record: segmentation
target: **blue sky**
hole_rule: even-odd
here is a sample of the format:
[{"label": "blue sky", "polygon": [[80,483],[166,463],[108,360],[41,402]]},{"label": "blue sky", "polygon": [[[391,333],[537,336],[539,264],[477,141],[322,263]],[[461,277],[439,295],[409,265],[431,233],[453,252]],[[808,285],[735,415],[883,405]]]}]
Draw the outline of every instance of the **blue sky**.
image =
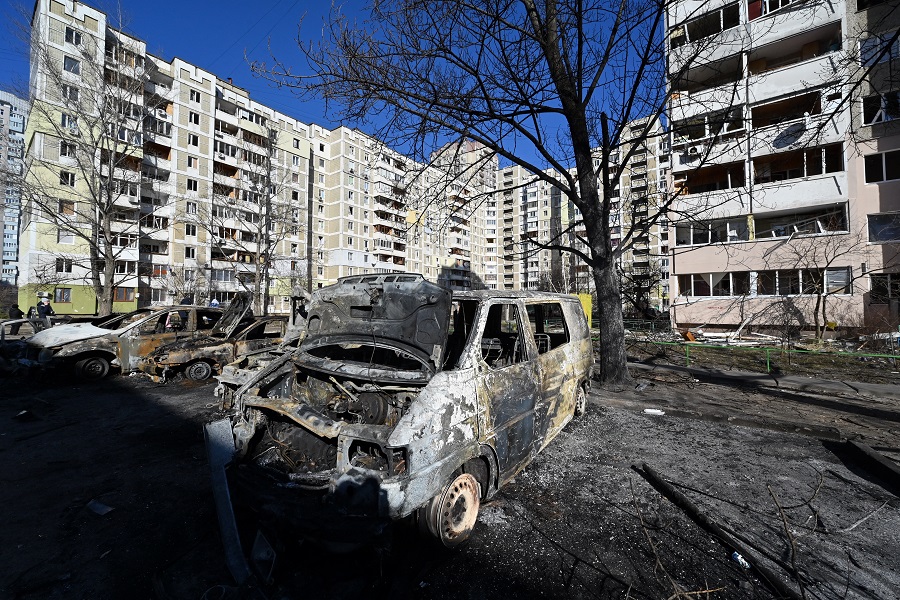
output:
[{"label": "blue sky", "polygon": [[[84,3],[113,15],[117,13],[117,4],[121,4],[125,17],[126,31],[146,41],[150,53],[170,59],[176,56],[224,78],[231,77],[236,85],[248,90],[252,98],[304,122],[313,122],[330,128],[338,124],[325,117],[323,104],[301,102],[289,90],[279,89],[251,75],[244,52],[253,59],[270,61],[269,42],[276,57],[296,68],[301,67],[301,58],[297,46],[298,25],[305,14],[302,34],[308,39],[318,34],[332,4],[328,0],[313,2],[306,0],[258,0],[254,3],[243,0],[119,0],[95,0]],[[16,82],[25,82],[28,74],[27,55],[24,47],[9,29],[22,5],[31,14],[34,4],[31,0],[0,0],[0,22],[6,23],[6,29],[0,31],[0,89],[13,90]],[[358,6],[360,2],[347,2],[344,6]]]}]

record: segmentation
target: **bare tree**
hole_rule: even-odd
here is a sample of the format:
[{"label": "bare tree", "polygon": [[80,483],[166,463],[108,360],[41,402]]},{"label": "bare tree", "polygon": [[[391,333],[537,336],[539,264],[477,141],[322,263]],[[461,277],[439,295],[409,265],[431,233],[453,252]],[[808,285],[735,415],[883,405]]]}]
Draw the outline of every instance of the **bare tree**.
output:
[{"label": "bare tree", "polygon": [[127,284],[132,291],[137,283],[139,239],[159,229],[153,221],[141,218],[140,201],[142,137],[147,116],[153,112],[152,96],[145,97],[145,66],[142,52],[133,38],[111,29],[101,33],[106,39],[71,29],[51,20],[49,38],[68,45],[66,53],[42,43],[42,32],[33,32],[31,45],[33,98],[30,117],[35,133],[23,175],[16,181],[22,188],[24,222],[36,221],[39,232],[52,241],[38,251],[39,261],[28,278],[38,286],[53,282],[83,282],[94,291],[99,315],[111,314],[116,288]]},{"label": "bare tree", "polygon": [[[283,62],[254,65],[256,72],[306,93],[322,96],[350,122],[368,123],[375,114],[384,123],[375,136],[422,159],[429,159],[429,149],[449,141],[471,140],[486,147],[503,162],[518,164],[555,188],[580,211],[583,228],[571,228],[539,247],[573,253],[591,269],[598,307],[601,350],[599,356],[601,381],[614,386],[628,382],[619,276],[616,267],[619,250],[611,245],[608,219],[610,199],[619,179],[609,168],[610,155],[618,145],[627,122],[649,116],[636,138],[655,135],[667,100],[665,76],[665,1],[626,1],[613,5],[601,2],[427,2],[375,0],[369,21],[359,25],[335,14],[321,43],[301,47],[314,76],[299,77]],[[658,217],[658,213],[637,224],[636,230],[645,231]],[[579,246],[568,243],[568,234],[575,232]]]},{"label": "bare tree", "polygon": [[[248,166],[239,169],[224,162],[215,162],[215,174],[220,176],[212,185],[209,203],[197,204],[181,217],[187,224],[207,231],[211,240],[211,260],[226,261],[234,265],[233,270],[207,269],[205,294],[215,292],[216,281],[235,279],[253,294],[255,314],[268,314],[271,284],[275,278],[304,279],[305,263],[283,247],[289,237],[296,239],[307,226],[301,222],[301,211],[298,204],[299,192],[290,189],[291,175],[286,165],[282,164],[278,149],[278,129],[273,126],[265,136],[246,129],[240,129],[242,147],[222,145],[217,148],[218,153],[232,153]],[[237,127],[228,133],[237,135]],[[197,291],[205,292],[201,284]]]}]

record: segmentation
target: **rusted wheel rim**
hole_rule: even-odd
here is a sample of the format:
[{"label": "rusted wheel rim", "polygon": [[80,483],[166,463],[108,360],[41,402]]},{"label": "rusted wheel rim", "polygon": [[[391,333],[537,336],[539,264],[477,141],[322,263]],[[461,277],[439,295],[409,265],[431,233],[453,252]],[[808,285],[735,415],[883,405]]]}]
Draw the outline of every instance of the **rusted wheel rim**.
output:
[{"label": "rusted wheel rim", "polygon": [[439,511],[436,517],[440,540],[442,544],[449,547],[454,546],[466,541],[474,528],[476,522],[480,504],[480,486],[473,475],[466,473],[455,478],[445,490],[439,505]]},{"label": "rusted wheel rim", "polygon": [[196,362],[188,367],[187,374],[190,379],[200,381],[207,379],[212,375],[212,367],[208,364],[204,362]]},{"label": "rusted wheel rim", "polygon": [[586,396],[583,388],[580,385],[576,390],[575,398],[574,411],[574,415],[579,416],[583,415],[586,409]]}]

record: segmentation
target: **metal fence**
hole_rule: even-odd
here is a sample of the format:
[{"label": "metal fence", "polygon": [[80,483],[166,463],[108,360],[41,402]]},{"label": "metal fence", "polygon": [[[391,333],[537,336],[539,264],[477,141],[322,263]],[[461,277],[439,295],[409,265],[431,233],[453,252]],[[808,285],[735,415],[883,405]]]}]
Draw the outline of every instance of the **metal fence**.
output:
[{"label": "metal fence", "polygon": [[888,359],[896,368],[897,364],[898,354],[848,352],[844,351],[825,351],[765,346],[738,346],[697,343],[673,342],[659,341],[647,339],[635,343],[674,348],[680,348],[685,360],[685,366],[692,366],[692,351],[695,355],[704,349],[723,350],[736,353],[758,353],[760,362],[764,359],[767,373],[779,370],[774,361],[779,358],[786,358],[789,364],[793,356],[798,355],[814,356],[820,358],[843,359]]}]

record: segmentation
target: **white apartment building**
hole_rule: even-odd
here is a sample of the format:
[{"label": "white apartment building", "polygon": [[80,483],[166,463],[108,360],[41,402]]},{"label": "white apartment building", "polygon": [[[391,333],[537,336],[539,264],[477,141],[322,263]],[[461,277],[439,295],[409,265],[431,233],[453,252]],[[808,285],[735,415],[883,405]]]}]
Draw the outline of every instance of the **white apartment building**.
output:
[{"label": "white apartment building", "polygon": [[[0,162],[8,173],[21,174],[23,168],[24,140],[25,125],[28,117],[28,106],[26,101],[8,92],[0,91]],[[0,282],[17,285],[19,267],[18,263],[19,249],[18,244],[21,208],[20,204],[21,192],[18,186],[0,180],[3,190],[3,228],[2,271],[0,271]]]},{"label": "white apartment building", "polygon": [[[746,2],[688,0],[673,4],[667,18],[670,47],[668,67],[671,83],[672,178],[678,198],[670,214],[672,318],[676,325],[706,324],[733,327],[745,322],[763,326],[791,321],[800,328],[810,328],[814,323],[851,326],[862,325],[871,281],[865,276],[871,260],[866,215],[869,209],[855,180],[860,161],[857,148],[850,140],[851,114],[861,108],[850,96],[849,75],[858,64],[858,41],[848,29],[848,6],[844,0],[792,2],[761,0]],[[827,303],[824,317],[818,299]]]},{"label": "white apartment building", "polygon": [[[65,70],[62,88],[33,59],[31,82],[33,101],[43,105],[43,124],[32,118],[26,137],[31,160],[43,166],[32,176],[60,182],[59,211],[70,211],[75,219],[85,214],[79,203],[89,202],[70,155],[92,131],[83,128],[93,115],[85,113],[81,123],[63,131],[49,124],[59,117],[74,124],[78,118],[67,113],[73,104],[89,105],[88,95],[117,81],[139,82],[144,88],[128,102],[126,119],[116,134],[133,160],[115,177],[120,192],[113,224],[116,269],[115,311],[146,304],[179,302],[185,294],[197,301],[227,301],[238,291],[253,287],[263,236],[268,238],[270,274],[270,310],[287,310],[290,287],[306,281],[306,213],[311,150],[309,126],[250,99],[246,91],[178,58],[170,61],[146,53],[146,43],[110,28],[105,14],[77,1],[41,0],[35,5],[33,39]],[[27,212],[22,233],[21,300],[27,305],[40,289],[52,293],[57,312],[95,312],[96,302],[87,283],[84,250],[71,235],[51,231],[53,220],[36,208]]]},{"label": "white apartment building", "polygon": [[626,315],[648,317],[651,310],[664,311],[669,304],[669,256],[668,224],[665,217],[655,218],[668,195],[669,161],[668,141],[661,126],[657,121],[648,129],[648,117],[627,122],[619,147],[610,157],[610,178],[619,177],[619,186],[613,193],[610,212],[610,228],[613,248],[620,248],[619,264],[624,298],[623,309]]}]

